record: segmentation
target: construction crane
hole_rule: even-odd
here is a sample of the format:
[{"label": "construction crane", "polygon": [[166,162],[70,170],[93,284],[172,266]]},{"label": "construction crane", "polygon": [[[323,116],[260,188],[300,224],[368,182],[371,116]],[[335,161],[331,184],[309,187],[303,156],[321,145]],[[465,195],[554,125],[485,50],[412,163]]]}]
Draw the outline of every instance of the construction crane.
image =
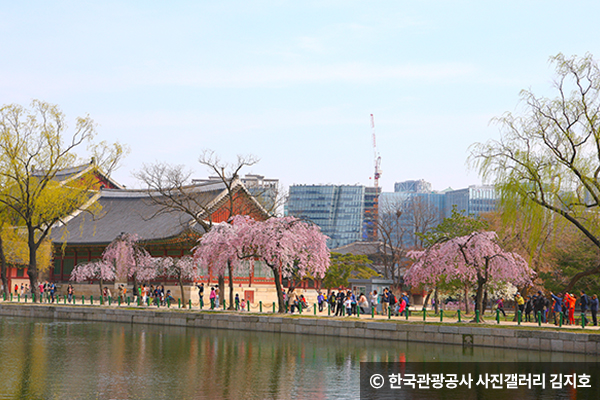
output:
[{"label": "construction crane", "polygon": [[373,114],[370,114],[371,119],[372,135],[374,155],[374,186],[378,188],[379,179],[382,172],[380,168],[381,162],[381,157],[377,151],[374,118]]}]

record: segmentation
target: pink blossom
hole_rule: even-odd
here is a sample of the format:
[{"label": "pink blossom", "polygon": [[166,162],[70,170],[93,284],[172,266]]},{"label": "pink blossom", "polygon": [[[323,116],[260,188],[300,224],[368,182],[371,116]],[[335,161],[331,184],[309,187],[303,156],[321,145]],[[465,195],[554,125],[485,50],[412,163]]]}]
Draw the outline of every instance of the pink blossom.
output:
[{"label": "pink blossom", "polygon": [[518,285],[529,284],[534,273],[528,266],[527,262],[518,254],[504,251],[497,242],[497,236],[495,232],[475,232],[470,235],[455,238],[435,245],[425,251],[412,251],[408,253],[409,257],[417,260],[405,275],[405,281],[414,287],[421,284],[434,286],[441,279],[447,282],[457,279],[464,283],[476,284],[480,278],[492,284],[509,282]]},{"label": "pink blossom", "polygon": [[135,275],[137,280],[147,281],[157,276],[156,262],[145,249],[138,245],[138,236],[124,233],[111,242],[104,251],[101,260],[94,262],[77,265],[71,273],[71,280],[80,281],[99,279],[107,281],[112,281],[116,279],[120,279],[124,280],[131,278]]}]

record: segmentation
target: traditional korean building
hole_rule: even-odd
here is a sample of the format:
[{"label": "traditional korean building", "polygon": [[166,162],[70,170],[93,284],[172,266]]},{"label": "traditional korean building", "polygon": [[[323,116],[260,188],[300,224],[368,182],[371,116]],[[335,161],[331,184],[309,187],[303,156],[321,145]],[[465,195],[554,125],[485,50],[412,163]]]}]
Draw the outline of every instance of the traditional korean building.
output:
[{"label": "traditional korean building", "polygon": [[[165,208],[163,204],[166,199],[156,193],[150,194],[147,190],[101,189],[87,206],[71,216],[65,225],[53,229],[51,236],[54,247],[54,266],[49,278],[58,282],[67,282],[75,265],[99,259],[107,245],[123,233],[134,234],[138,236],[141,245],[153,256],[159,257],[163,256],[178,257],[188,254],[205,231],[192,216],[181,210]],[[189,203],[202,210],[198,215],[199,219],[213,224],[225,221],[230,215],[228,191],[222,182],[206,182],[185,188]],[[248,215],[262,221],[268,217],[267,213],[248,191],[240,181],[236,180],[232,186],[233,200],[233,213]],[[239,285],[265,284],[273,285],[272,272],[267,268],[262,269],[260,263],[255,263],[254,268],[243,276],[233,276],[234,284]],[[216,282],[217,276],[211,276],[210,271],[202,271],[202,282]]]}]

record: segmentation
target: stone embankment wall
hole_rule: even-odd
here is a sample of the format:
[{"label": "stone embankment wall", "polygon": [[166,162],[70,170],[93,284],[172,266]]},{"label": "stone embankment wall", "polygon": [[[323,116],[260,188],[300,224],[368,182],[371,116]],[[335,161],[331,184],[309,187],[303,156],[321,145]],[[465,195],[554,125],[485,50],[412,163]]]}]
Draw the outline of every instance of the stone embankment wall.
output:
[{"label": "stone embankment wall", "polygon": [[466,346],[479,346],[593,354],[600,355],[600,333],[591,333],[561,332],[541,330],[530,330],[469,326],[449,326],[429,324],[343,320],[322,317],[318,318],[279,316],[246,315],[212,312],[198,312],[178,310],[159,310],[115,308],[99,308],[79,306],[36,305],[6,304],[0,304],[0,315],[5,316],[109,322],[149,324],[205,328],[291,333],[306,335],[318,335],[416,342],[451,344]]}]

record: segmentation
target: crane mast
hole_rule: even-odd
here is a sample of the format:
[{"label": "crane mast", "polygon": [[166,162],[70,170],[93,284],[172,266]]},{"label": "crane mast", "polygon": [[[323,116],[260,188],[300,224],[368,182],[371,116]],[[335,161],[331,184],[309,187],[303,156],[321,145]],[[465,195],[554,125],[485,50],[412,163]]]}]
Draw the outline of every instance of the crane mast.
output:
[{"label": "crane mast", "polygon": [[371,119],[372,135],[373,144],[374,158],[374,186],[378,188],[379,179],[382,172],[380,168],[381,162],[381,157],[377,151],[376,144],[376,138],[375,129],[374,118],[373,114],[370,114]]}]

